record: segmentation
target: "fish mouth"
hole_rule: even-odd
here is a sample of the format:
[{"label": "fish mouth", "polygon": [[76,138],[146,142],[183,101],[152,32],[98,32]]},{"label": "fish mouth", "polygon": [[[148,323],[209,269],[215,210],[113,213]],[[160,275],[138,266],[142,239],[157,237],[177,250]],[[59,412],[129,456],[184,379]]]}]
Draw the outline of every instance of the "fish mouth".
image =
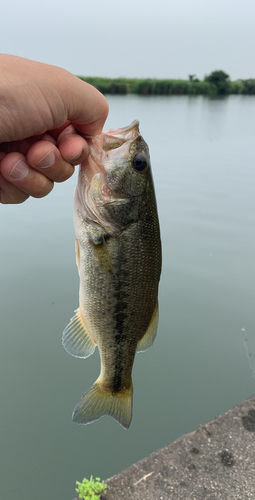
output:
[{"label": "fish mouth", "polygon": [[116,129],[110,129],[103,131],[100,135],[96,136],[92,136],[83,134],[78,132],[81,136],[85,138],[90,147],[92,143],[92,149],[96,145],[98,150],[102,150],[107,151],[118,148],[123,144],[128,141],[132,142],[136,137],[140,136],[139,124],[139,120],[136,119],[129,125],[125,127]]},{"label": "fish mouth", "polygon": [[91,183],[96,174],[105,174],[105,170],[104,163],[108,161],[109,159],[122,158],[126,156],[125,144],[130,146],[134,141],[140,137],[139,124],[139,120],[134,120],[129,126],[121,128],[104,131],[99,136],[90,136],[81,134],[86,140],[89,146],[90,154],[87,162],[81,164],[80,168],[85,174],[86,182]]},{"label": "fish mouth", "polygon": [[130,150],[135,148],[134,142],[140,140],[139,121],[135,120],[129,125],[122,128],[106,130],[97,136],[84,136],[88,143],[90,153],[87,161],[80,166],[80,182],[77,187],[77,197],[80,201],[84,216],[106,227],[110,223],[103,219],[104,215],[103,207],[126,206],[135,202],[139,198],[131,193],[116,192],[107,184],[107,165],[117,161],[123,162],[131,155]]},{"label": "fish mouth", "polygon": [[132,143],[136,138],[140,136],[139,125],[139,120],[135,120],[128,126],[123,128],[115,129],[111,129],[104,131],[102,135],[103,139],[102,143],[102,147],[104,151],[109,151],[113,152],[113,150],[118,149],[126,143]]}]

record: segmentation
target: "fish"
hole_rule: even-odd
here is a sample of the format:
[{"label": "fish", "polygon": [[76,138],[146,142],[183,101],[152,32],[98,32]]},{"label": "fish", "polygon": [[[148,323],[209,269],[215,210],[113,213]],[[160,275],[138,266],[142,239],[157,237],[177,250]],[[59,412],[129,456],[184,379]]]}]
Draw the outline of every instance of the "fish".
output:
[{"label": "fish", "polygon": [[78,181],[74,197],[74,222],[76,241],[76,260],[80,278],[79,297],[79,306],[63,333],[62,343],[68,353],[79,358],[88,358],[98,346],[101,363],[101,372],[95,383],[84,395],[73,411],[72,419],[75,423],[87,424],[99,419],[103,415],[110,415],[126,429],[130,426],[132,415],[133,386],[132,379],[132,369],[136,352],[144,351],[152,345],[156,335],[158,323],[158,288],[161,271],[161,246],[160,231],[155,193],[150,162],[149,148],[140,133],[138,120],[134,120],[128,127],[105,131],[96,136],[85,136],[89,149],[88,159],[79,167]]}]

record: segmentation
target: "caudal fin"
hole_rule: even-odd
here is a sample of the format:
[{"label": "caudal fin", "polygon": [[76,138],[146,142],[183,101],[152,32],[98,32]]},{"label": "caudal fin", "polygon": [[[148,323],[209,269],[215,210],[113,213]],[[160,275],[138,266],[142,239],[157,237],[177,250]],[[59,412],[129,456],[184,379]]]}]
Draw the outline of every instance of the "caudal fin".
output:
[{"label": "caudal fin", "polygon": [[122,425],[126,429],[130,426],[132,415],[132,399],[133,389],[132,384],[129,389],[124,389],[118,393],[112,393],[105,390],[100,382],[101,381],[96,381],[94,385],[86,392],[81,400],[75,407],[72,418],[75,423],[83,424],[87,424],[99,419],[102,415],[110,415]]}]

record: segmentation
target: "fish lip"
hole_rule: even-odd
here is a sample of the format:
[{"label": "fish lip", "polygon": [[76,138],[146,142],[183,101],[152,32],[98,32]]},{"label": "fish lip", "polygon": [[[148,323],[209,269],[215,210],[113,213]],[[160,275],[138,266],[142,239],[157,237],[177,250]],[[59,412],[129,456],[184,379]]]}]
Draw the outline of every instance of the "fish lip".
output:
[{"label": "fish lip", "polygon": [[110,129],[103,132],[104,134],[108,134],[112,135],[121,134],[128,132],[134,128],[137,127],[139,127],[139,120],[135,119],[137,120],[133,120],[131,124],[125,127],[116,129]]},{"label": "fish lip", "polygon": [[[135,119],[137,120],[133,120],[131,124],[125,127],[121,128],[104,130],[102,133],[96,136],[94,135],[87,135],[77,131],[77,133],[87,140],[92,139],[99,138],[105,135],[116,136],[120,135],[125,134],[135,128],[137,128],[137,135],[140,135],[139,128],[139,120]],[[126,142],[126,139],[124,139],[124,142]],[[134,139],[132,139],[131,141],[132,143]],[[130,143],[130,138],[128,140]]]}]

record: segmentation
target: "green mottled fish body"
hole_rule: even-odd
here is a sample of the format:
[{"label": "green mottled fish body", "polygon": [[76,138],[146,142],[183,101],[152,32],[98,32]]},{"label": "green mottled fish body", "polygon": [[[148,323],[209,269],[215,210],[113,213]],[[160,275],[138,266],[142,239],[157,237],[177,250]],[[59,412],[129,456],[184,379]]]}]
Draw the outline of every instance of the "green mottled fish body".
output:
[{"label": "green mottled fish body", "polygon": [[77,263],[80,276],[79,308],[64,332],[63,343],[67,351],[77,357],[88,357],[98,345],[101,361],[101,373],[95,384],[84,396],[74,410],[73,420],[79,423],[88,423],[97,419],[104,414],[111,415],[125,427],[129,427],[132,415],[132,368],[136,351],[147,349],[152,344],[156,334],[158,319],[158,286],[161,269],[161,251],[159,227],[148,147],[140,134],[137,121],[129,127],[107,132],[93,138],[87,138],[90,149],[90,156],[87,164],[81,166],[74,201],[74,215],[76,238]]}]

